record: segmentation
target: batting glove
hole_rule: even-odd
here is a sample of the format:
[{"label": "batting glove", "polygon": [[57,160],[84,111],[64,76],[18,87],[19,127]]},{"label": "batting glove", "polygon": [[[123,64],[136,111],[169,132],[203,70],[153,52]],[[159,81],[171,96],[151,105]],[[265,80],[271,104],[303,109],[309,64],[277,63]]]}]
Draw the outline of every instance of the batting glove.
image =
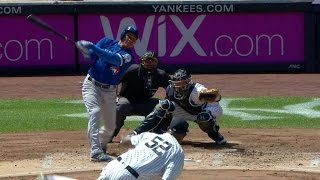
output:
[{"label": "batting glove", "polygon": [[85,59],[90,59],[90,53],[89,48],[92,44],[93,46],[93,43],[88,41],[82,40],[78,41],[76,43],[77,48],[81,51]]},{"label": "batting glove", "polygon": [[93,43],[89,41],[83,40],[79,40],[81,41],[76,42],[80,44],[80,46],[82,46],[86,48],[89,48],[91,44],[92,46],[93,44]]}]

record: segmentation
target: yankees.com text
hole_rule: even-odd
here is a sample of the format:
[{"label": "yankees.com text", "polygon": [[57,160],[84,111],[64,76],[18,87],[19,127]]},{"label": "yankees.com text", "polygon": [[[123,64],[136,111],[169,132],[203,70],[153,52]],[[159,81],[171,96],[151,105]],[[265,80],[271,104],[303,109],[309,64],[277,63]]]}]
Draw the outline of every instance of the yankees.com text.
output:
[{"label": "yankees.com text", "polygon": [[229,13],[234,11],[234,6],[231,4],[226,4],[222,5],[220,4],[198,5],[192,5],[187,4],[183,5],[152,5],[152,7],[155,13],[215,13]]},{"label": "yankees.com text", "polygon": [[0,60],[4,59],[13,62],[21,60],[25,60],[28,61],[30,57],[31,56],[32,56],[32,60],[40,60],[43,55],[50,55],[49,59],[52,60],[53,58],[53,44],[51,40],[46,38],[41,40],[33,39],[28,39],[24,41],[18,40],[9,40],[6,42],[0,42]]}]

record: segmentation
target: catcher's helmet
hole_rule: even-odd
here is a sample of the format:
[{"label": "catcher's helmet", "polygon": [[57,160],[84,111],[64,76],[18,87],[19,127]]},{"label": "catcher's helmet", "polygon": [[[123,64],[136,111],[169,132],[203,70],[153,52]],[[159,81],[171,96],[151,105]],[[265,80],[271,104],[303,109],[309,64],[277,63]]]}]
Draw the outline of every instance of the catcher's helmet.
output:
[{"label": "catcher's helmet", "polygon": [[188,90],[192,83],[191,79],[191,75],[185,70],[181,69],[178,69],[174,74],[171,81],[171,84],[174,89],[175,93],[175,98],[180,99],[184,98]]},{"label": "catcher's helmet", "polygon": [[151,72],[152,71],[156,70],[158,65],[159,59],[157,54],[155,53],[157,52],[151,51],[147,51],[146,54],[145,52],[141,58],[141,64],[144,69]]},{"label": "catcher's helmet", "polygon": [[138,40],[139,36],[139,34],[137,29],[135,27],[131,26],[127,26],[123,31],[121,34],[120,38],[123,39],[124,38],[126,33],[130,32],[134,34]]}]

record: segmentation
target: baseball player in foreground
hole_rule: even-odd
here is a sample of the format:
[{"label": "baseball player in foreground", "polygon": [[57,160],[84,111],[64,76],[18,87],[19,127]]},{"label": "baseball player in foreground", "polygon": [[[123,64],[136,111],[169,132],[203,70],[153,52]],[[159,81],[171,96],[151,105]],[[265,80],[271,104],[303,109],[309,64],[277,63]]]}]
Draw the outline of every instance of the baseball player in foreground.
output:
[{"label": "baseball player in foreground", "polygon": [[163,133],[170,124],[172,118],[185,119],[197,123],[201,130],[206,133],[213,140],[218,144],[224,145],[228,142],[219,131],[219,127],[218,122],[223,113],[223,110],[219,103],[221,96],[218,89],[208,89],[200,83],[192,82],[190,74],[186,70],[180,69],[174,73],[171,83],[166,90],[166,100],[160,100],[158,105],[156,105],[154,109],[136,129],[131,134],[139,134],[143,132],[149,131],[157,133]]},{"label": "baseball player in foreground", "polygon": [[134,147],[118,157],[118,158],[108,163],[106,167],[102,171],[98,180],[118,180],[151,179],[174,180],[181,174],[184,164],[184,152],[179,142],[183,140],[187,133],[189,124],[185,121],[181,120],[173,120],[166,133],[160,134],[145,132],[138,135],[127,136],[120,142],[123,146]]},{"label": "baseball player in foreground", "polygon": [[[133,48],[138,38],[138,31],[133,26],[128,26],[122,31],[120,41],[110,39],[106,37],[102,38],[97,44],[83,40],[77,42],[77,46],[84,56],[86,60],[90,60],[94,61],[90,68],[86,77],[82,85],[82,92],[83,100],[89,114],[88,131],[88,137],[91,148],[90,156],[92,161],[110,161],[111,159],[106,153],[106,144],[112,140],[115,128],[116,128],[116,89],[120,78],[123,74],[134,62],[131,48]],[[104,128],[99,128],[104,125]]]},{"label": "baseball player in foreground", "polygon": [[120,130],[123,125],[125,120],[128,115],[135,115],[146,116],[152,111],[156,104],[158,104],[159,100],[158,98],[154,98],[154,96],[159,87],[166,89],[169,84],[170,76],[165,71],[158,68],[159,60],[158,55],[152,51],[148,51],[142,55],[140,64],[133,64],[125,73],[121,79],[121,87],[119,91],[117,106],[117,128],[114,136],[116,136]]}]

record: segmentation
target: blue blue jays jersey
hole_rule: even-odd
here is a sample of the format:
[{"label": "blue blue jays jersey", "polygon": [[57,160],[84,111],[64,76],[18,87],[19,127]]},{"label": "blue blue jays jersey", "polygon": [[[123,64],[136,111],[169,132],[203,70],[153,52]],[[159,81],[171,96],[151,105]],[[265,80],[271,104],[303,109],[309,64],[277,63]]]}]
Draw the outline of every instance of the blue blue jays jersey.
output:
[{"label": "blue blue jays jersey", "polygon": [[134,63],[133,55],[130,49],[125,49],[121,47],[116,40],[110,39],[106,37],[99,41],[96,45],[90,47],[89,49],[91,58],[95,60],[95,61],[90,68],[88,73],[91,77],[100,82],[106,84],[114,85],[118,85],[121,77],[128,68],[130,66]]}]

